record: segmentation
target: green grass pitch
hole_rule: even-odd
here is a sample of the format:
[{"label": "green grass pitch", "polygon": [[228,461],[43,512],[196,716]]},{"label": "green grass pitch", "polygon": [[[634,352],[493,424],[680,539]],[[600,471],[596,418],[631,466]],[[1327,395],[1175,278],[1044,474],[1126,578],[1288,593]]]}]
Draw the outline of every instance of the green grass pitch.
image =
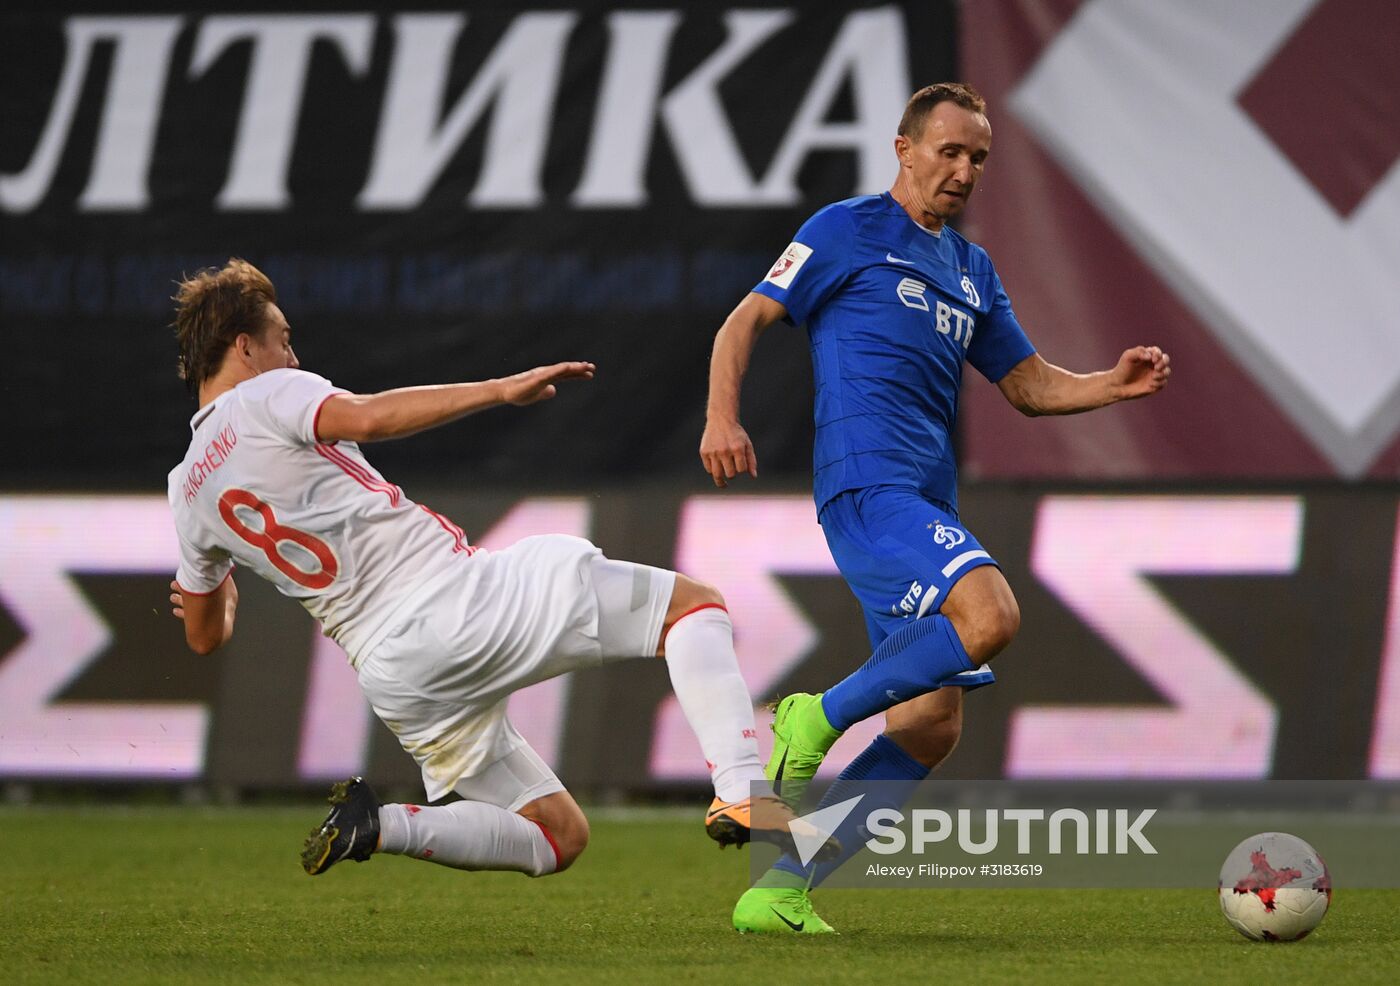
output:
[{"label": "green grass pitch", "polygon": [[665,813],[596,816],[591,847],[571,872],[535,881],[516,874],[471,874],[390,856],[338,867],[314,880],[300,872],[297,850],[321,808],[13,808],[0,811],[5,852],[0,863],[0,977],[6,983],[166,983],[293,984],[496,983],[828,983],[915,982],[988,983],[1259,982],[1400,983],[1400,891],[1339,889],[1327,920],[1306,942],[1278,945],[1247,943],[1221,919],[1213,890],[830,890],[816,894],[817,907],[842,933],[829,938],[740,937],[727,924],[732,901],[744,887],[746,869],[736,851],[720,852],[704,838],[699,818]]}]

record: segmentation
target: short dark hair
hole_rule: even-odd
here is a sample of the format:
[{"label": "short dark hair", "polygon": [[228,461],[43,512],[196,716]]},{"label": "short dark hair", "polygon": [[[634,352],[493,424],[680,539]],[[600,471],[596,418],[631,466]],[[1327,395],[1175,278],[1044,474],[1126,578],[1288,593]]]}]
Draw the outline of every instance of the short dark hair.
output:
[{"label": "short dark hair", "polygon": [[232,257],[221,269],[207,268],[180,281],[175,295],[176,311],[173,327],[179,348],[178,375],[194,393],[205,380],[217,373],[228,349],[242,332],[257,335],[267,327],[267,306],[276,303],[276,290],[269,278],[249,262]]},{"label": "short dark hair", "polygon": [[897,133],[915,141],[921,137],[928,114],[941,102],[950,101],[967,110],[985,115],[986,105],[984,98],[969,84],[957,82],[943,82],[921,88],[908,100]]}]

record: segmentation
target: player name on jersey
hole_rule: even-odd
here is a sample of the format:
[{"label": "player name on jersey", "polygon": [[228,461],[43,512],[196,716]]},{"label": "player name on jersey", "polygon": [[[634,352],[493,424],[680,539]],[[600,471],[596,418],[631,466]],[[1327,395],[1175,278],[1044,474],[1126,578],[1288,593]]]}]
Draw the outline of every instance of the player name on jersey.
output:
[{"label": "player name on jersey", "polygon": [[205,447],[203,457],[194,461],[181,485],[184,501],[187,505],[196,497],[208,476],[225,463],[237,444],[238,438],[235,428],[230,424],[222,428],[219,432]]}]

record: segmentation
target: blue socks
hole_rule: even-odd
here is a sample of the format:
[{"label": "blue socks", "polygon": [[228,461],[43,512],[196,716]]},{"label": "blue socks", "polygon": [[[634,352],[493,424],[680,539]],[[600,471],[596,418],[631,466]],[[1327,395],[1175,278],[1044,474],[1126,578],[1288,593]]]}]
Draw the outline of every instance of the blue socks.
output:
[{"label": "blue socks", "polygon": [[[863,666],[821,695],[822,710],[831,726],[840,731],[903,702],[937,689],[951,676],[975,668],[950,621],[942,614],[916,619],[885,639]],[[863,799],[833,833],[843,846],[840,857],[804,868],[796,857],[786,853],[755,885],[762,887],[804,887],[810,875],[814,887],[863,847],[866,836],[859,830],[870,813],[880,808],[900,809],[931,771],[886,736],[880,735],[842,771],[814,811],[863,795]],[[885,781],[872,787],[863,781]]]},{"label": "blue socks", "polygon": [[843,732],[854,724],[903,702],[934,690],[949,677],[975,667],[947,616],[937,614],[912,621],[885,639],[864,665],[822,695],[823,711],[832,727]]},{"label": "blue socks", "polygon": [[[832,860],[811,864],[811,870],[804,869],[799,861],[791,855],[784,855],[757,885],[762,886],[804,886],[810,872],[814,887],[864,846],[866,836],[857,831],[871,811],[881,808],[901,808],[930,771],[886,736],[880,735],[845,768],[823,797],[816,810],[845,801],[861,793],[865,797],[833,833],[842,845],[842,855]],[[873,787],[858,782],[885,781]]]}]

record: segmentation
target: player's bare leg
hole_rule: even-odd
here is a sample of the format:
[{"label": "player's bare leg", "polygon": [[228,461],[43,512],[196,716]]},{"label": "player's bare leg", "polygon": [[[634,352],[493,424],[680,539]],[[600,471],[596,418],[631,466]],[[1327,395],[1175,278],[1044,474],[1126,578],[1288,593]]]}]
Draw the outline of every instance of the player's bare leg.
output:
[{"label": "player's bare leg", "polygon": [[986,565],[972,570],[954,584],[939,611],[952,622],[970,658],[979,663],[991,660],[1007,646],[1019,630],[1020,622],[1019,606],[1009,585],[998,567]]},{"label": "player's bare leg", "polygon": [[[764,778],[757,749],[752,700],[740,672],[734,651],[732,626],[721,594],[713,586],[677,574],[657,654],[666,659],[674,690],[690,725],[699,740],[711,772],[716,794],[706,816],[706,831],[721,847],[759,840],[793,849],[793,826],[802,827],[788,807],[773,796]],[[819,859],[836,855],[840,847],[832,840],[819,852]],[[753,784],[760,784],[766,793],[753,797]]]},{"label": "player's bare leg", "polygon": [[961,736],[963,717],[963,689],[958,687],[945,687],[896,706],[887,712],[884,734],[917,761],[930,769],[935,768],[953,752]]},{"label": "player's bare leg", "polygon": [[532,801],[518,809],[518,814],[537,825],[546,836],[557,855],[557,865],[554,872],[560,872],[568,868],[582,853],[587,846],[590,834],[589,824],[582,810],[569,792],[560,791]]}]

